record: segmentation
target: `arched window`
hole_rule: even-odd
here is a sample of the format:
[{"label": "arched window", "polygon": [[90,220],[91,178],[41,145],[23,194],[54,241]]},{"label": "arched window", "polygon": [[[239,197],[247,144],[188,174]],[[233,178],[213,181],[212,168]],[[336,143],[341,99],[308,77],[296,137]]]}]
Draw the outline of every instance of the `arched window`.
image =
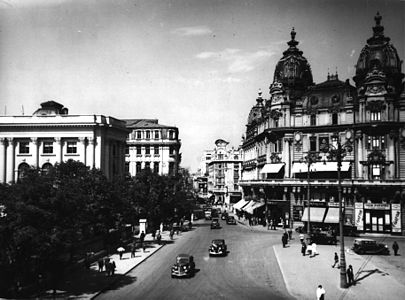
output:
[{"label": "arched window", "polygon": [[314,114],[313,113],[310,117],[310,125],[312,126],[316,126],[316,115]]},{"label": "arched window", "polygon": [[42,166],[41,170],[41,174],[44,175],[50,174],[49,173],[51,168],[53,168],[53,165],[50,163],[46,163]]},{"label": "arched window", "polygon": [[333,113],[332,116],[332,123],[333,125],[337,125],[338,123],[338,114],[337,113]]},{"label": "arched window", "polygon": [[26,176],[27,172],[29,169],[30,168],[28,164],[26,163],[21,163],[18,167],[18,175],[17,180],[18,182],[24,178]]}]

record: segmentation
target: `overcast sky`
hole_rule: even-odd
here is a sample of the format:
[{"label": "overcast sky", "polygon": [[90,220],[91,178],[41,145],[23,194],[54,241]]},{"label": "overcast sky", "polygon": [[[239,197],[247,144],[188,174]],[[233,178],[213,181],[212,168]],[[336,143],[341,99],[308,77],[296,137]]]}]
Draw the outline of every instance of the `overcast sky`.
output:
[{"label": "overcast sky", "polygon": [[138,0],[0,0],[0,115],[31,115],[45,101],[54,100],[68,108],[70,114],[101,114],[121,118],[157,118],[161,124],[179,126],[183,157],[182,166],[196,171],[202,151],[214,148],[214,141],[219,138],[229,141],[231,146],[237,147],[245,130],[248,114],[257,97],[257,92],[260,87],[265,98],[269,98],[269,86],[273,80],[274,69],[289,41],[291,28],[295,27],[300,48],[310,63],[316,84],[325,80],[329,69],[333,74],[337,68],[340,80],[354,77],[355,64],[367,38],[371,37],[377,10],[382,16],[382,24],[401,58],[405,60],[405,2],[401,0],[271,0],[256,1],[222,0],[174,0],[170,1]]}]

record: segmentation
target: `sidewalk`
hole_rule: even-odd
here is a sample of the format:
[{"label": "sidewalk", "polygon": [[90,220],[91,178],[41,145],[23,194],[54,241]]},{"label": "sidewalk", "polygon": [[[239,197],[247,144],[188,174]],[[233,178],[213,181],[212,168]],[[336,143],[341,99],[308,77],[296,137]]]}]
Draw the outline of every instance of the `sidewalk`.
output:
[{"label": "sidewalk", "polygon": [[175,234],[173,240],[170,240],[169,231],[162,231],[162,240],[160,246],[152,237],[150,233],[145,236],[145,240],[146,248],[144,252],[142,249],[137,249],[134,258],[131,258],[131,254],[130,249],[127,248],[120,261],[119,254],[109,255],[110,261],[114,261],[116,265],[115,274],[112,276],[107,276],[105,271],[99,273],[97,261],[90,266],[90,269],[81,268],[70,274],[67,274],[64,281],[58,287],[57,294],[53,295],[52,291],[48,291],[43,293],[40,298],[65,299],[93,299],[102,292],[106,290],[112,285],[118,282],[123,282],[125,285],[135,281],[137,279],[126,275],[129,272],[167,244],[172,243],[186,235],[191,231],[183,232],[178,235]]},{"label": "sidewalk", "polygon": [[402,299],[405,292],[405,286],[396,281],[395,278],[380,268],[378,268],[369,260],[370,256],[361,256],[356,254],[345,246],[346,269],[350,263],[353,267],[356,284],[346,289],[340,289],[340,269],[332,268],[334,252],[337,252],[340,258],[340,246],[322,245],[317,245],[317,251],[320,253],[314,257],[302,256],[301,251],[301,246],[299,240],[293,240],[291,244],[284,249],[281,244],[273,246],[286,286],[290,294],[298,299],[315,299],[315,292],[318,285],[322,285],[326,291],[326,299]]}]

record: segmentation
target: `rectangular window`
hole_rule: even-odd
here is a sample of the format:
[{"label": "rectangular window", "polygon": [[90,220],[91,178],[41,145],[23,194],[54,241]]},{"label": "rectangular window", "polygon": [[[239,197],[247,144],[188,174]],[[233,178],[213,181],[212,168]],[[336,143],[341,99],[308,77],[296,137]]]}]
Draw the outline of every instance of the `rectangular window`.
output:
[{"label": "rectangular window", "polygon": [[371,121],[380,121],[381,119],[381,112],[377,111],[378,112],[372,112],[370,113],[370,117]]},{"label": "rectangular window", "polygon": [[338,114],[337,113],[333,113],[332,116],[332,123],[333,125],[337,125],[338,123]]},{"label": "rectangular window", "polygon": [[174,131],[170,130],[169,133],[169,139],[172,139],[170,140],[174,139]]},{"label": "rectangular window", "polygon": [[150,169],[150,162],[145,162],[145,169]]},{"label": "rectangular window", "polygon": [[316,115],[314,114],[310,116],[310,125],[312,126],[316,126]]},{"label": "rectangular window", "polygon": [[172,155],[174,154],[174,147],[170,146],[169,149],[169,154]]},{"label": "rectangular window", "polygon": [[137,162],[136,165],[136,173],[139,173],[141,170],[141,162]]},{"label": "rectangular window", "polygon": [[159,172],[159,162],[154,162],[153,167],[153,172],[158,174]]},{"label": "rectangular window", "polygon": [[169,173],[168,171],[169,175],[174,175],[174,162],[169,162]]},{"label": "rectangular window", "polygon": [[76,154],[77,152],[77,142],[67,142],[67,154]]},{"label": "rectangular window", "polygon": [[371,141],[372,149],[379,149],[380,147],[380,142],[379,137],[373,136],[372,135]]},{"label": "rectangular window", "polygon": [[146,155],[150,155],[150,146],[145,146],[145,153]]},{"label": "rectangular window", "polygon": [[156,130],[154,132],[154,137],[155,139],[159,139],[159,132],[160,131]]},{"label": "rectangular window", "polygon": [[43,144],[43,153],[46,154],[52,154],[53,152],[53,142],[49,141],[44,141]]},{"label": "rectangular window", "polygon": [[381,137],[381,149],[384,150],[385,148],[385,136],[381,136],[380,139]]},{"label": "rectangular window", "polygon": [[142,134],[141,131],[137,131],[136,134],[137,139],[141,139],[142,138]]},{"label": "rectangular window", "polygon": [[29,154],[29,142],[27,141],[23,141],[19,142],[19,154]]},{"label": "rectangular window", "polygon": [[141,155],[142,154],[141,149],[142,151],[142,147],[141,146],[137,146],[136,149],[137,152],[136,153],[137,155]]},{"label": "rectangular window", "polygon": [[159,154],[159,146],[154,146],[154,154],[157,155]]},{"label": "rectangular window", "polygon": [[150,131],[148,131],[150,130],[146,131],[146,139],[150,139]]},{"label": "rectangular window", "polygon": [[380,179],[381,174],[380,173],[380,166],[378,165],[372,165],[372,178],[375,179]]}]

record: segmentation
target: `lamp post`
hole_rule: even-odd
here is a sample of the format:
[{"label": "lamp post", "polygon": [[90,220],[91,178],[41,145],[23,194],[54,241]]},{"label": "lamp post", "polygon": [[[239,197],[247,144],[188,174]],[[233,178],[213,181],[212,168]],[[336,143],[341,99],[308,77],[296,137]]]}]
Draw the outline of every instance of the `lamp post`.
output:
[{"label": "lamp post", "polygon": [[339,227],[340,249],[340,288],[347,288],[346,267],[345,253],[344,246],[344,207],[345,205],[342,200],[342,189],[341,176],[342,158],[352,151],[352,133],[349,129],[345,134],[346,138],[346,142],[342,145],[340,138],[338,134],[334,134],[332,137],[336,139],[336,145],[331,144],[324,148],[324,152],[327,152],[329,155],[328,159],[336,159],[337,163],[338,179],[338,191],[339,213]]},{"label": "lamp post", "polygon": [[310,213],[310,168],[312,164],[319,160],[319,156],[317,152],[313,151],[309,151],[307,155],[307,156],[304,157],[305,162],[306,162],[308,167],[307,178],[307,201],[308,211],[307,209],[308,215],[308,224],[307,233],[310,234],[311,232]]}]

